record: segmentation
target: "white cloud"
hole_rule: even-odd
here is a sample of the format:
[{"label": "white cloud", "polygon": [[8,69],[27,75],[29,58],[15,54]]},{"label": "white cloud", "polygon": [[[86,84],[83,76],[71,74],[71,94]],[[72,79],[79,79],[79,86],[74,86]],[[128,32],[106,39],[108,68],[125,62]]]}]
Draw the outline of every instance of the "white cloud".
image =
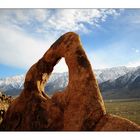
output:
[{"label": "white cloud", "polygon": [[24,28],[25,30],[28,28],[32,28],[34,33],[35,32],[48,33],[53,31],[54,32],[61,33],[69,31],[75,31],[87,33],[89,31],[90,31],[89,27],[86,25],[91,25],[89,26],[94,27],[99,26],[100,22],[104,22],[108,16],[118,16],[121,10],[111,9],[17,9],[9,10],[5,9],[1,9],[0,12],[3,14],[0,14],[1,19],[1,23],[5,23],[14,24],[19,27]]},{"label": "white cloud", "polygon": [[37,41],[29,36],[20,32],[17,30],[8,29],[8,28],[0,26],[0,62],[1,63],[18,67],[25,68],[29,67],[30,66],[38,60],[48,48],[50,45],[45,42]]},{"label": "white cloud", "polygon": [[[27,69],[39,59],[46,51],[50,46],[62,33],[70,31],[74,31],[84,33],[86,33],[90,31],[92,27],[96,27],[100,25],[100,22],[105,22],[108,16],[115,16],[119,15],[120,10],[110,9],[0,9],[0,63],[21,68]],[[63,72],[68,70],[68,69],[63,58],[55,68],[55,72]],[[98,60],[102,66],[101,62],[98,58]]]},{"label": "white cloud", "polygon": [[48,10],[40,9],[34,9],[32,13],[34,17],[35,17],[37,21],[42,22],[44,22],[48,16],[50,14]]},{"label": "white cloud", "polygon": [[127,22],[132,24],[135,25],[135,26],[140,24],[140,9],[135,10],[137,9],[131,9],[131,13],[130,13],[127,15],[125,20],[127,20]]},{"label": "white cloud", "polygon": [[[17,67],[29,69],[30,67],[40,59],[50,46],[53,43],[51,42],[44,42],[36,40],[27,35],[22,33],[17,30],[9,29],[3,26],[3,27],[0,26],[0,63],[3,64],[4,64]],[[62,59],[59,64],[55,66],[54,71],[55,72],[63,72],[68,70],[66,65],[64,59]]]}]

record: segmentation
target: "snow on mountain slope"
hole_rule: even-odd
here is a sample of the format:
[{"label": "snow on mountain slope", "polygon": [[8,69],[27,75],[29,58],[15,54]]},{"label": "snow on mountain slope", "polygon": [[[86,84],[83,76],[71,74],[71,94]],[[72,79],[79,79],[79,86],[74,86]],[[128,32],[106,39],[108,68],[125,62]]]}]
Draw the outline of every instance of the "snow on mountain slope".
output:
[{"label": "snow on mountain slope", "polygon": [[3,91],[7,91],[5,90],[15,88],[18,89],[22,89],[23,88],[24,76],[25,75],[20,75],[16,76],[3,78],[0,79],[0,90]]},{"label": "snow on mountain slope", "polygon": [[136,98],[140,98],[140,67],[138,67],[134,70],[136,71],[131,71],[124,75],[112,81],[110,80],[104,82],[100,84],[100,89],[102,94],[105,99],[125,99]]},{"label": "snow on mountain slope", "polygon": [[[129,73],[132,73],[138,69],[138,67],[134,68],[130,68],[123,66],[121,67],[116,67],[103,69],[99,69],[95,70],[95,74],[99,84],[103,83],[107,81],[111,81],[110,82],[115,80],[118,79],[118,78],[128,74],[128,78],[129,77]],[[13,94],[14,92],[14,95],[19,93],[23,88],[24,78],[26,76],[22,75],[18,75],[20,76],[7,77],[7,78],[0,79],[0,91],[2,91],[9,94]],[[67,86],[68,82],[68,73],[66,72],[62,73],[53,73],[50,77],[46,87],[45,90],[50,94],[56,91],[61,90],[62,90]],[[121,79],[124,80],[125,82],[125,79]],[[12,93],[11,91],[12,89]]]},{"label": "snow on mountain slope", "polygon": [[[13,92],[15,96],[15,94],[19,94],[19,92],[23,89],[23,86],[25,75],[17,75],[17,76],[2,78],[0,80],[0,91],[7,93],[8,95],[11,94],[12,96]],[[62,89],[67,86],[68,82],[68,73],[66,72],[62,73],[53,73],[50,77],[48,81],[47,86],[46,88],[50,91],[54,91],[57,90]],[[18,93],[16,93],[17,91]]]},{"label": "snow on mountain slope", "polygon": [[115,79],[112,78],[111,80],[107,80],[107,81],[101,83],[101,87],[102,91],[104,91],[109,89],[113,90],[112,89],[114,90],[115,89],[125,88],[128,88],[129,86],[130,85],[136,81],[138,81],[138,79],[140,76],[140,67],[138,67],[136,68],[131,70],[125,74]]},{"label": "snow on mountain slope", "polygon": [[127,73],[132,71],[132,72],[136,70],[135,66],[134,68],[130,68],[123,66],[120,67],[116,67],[103,69],[99,69],[95,70],[96,77],[99,83],[100,83],[110,80],[112,81],[126,74],[127,74]]}]

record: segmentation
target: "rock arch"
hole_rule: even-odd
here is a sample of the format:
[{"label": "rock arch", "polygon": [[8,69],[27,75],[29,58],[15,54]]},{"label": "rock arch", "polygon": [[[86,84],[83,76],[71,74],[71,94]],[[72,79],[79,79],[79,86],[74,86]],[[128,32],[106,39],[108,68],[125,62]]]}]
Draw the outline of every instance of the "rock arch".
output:
[{"label": "rock arch", "polygon": [[[83,49],[78,35],[72,32],[68,32],[60,37],[49,49],[38,62],[33,65],[29,70],[26,75],[24,84],[24,88],[20,96],[13,101],[5,114],[4,119],[0,127],[1,130],[71,130],[75,131],[84,130],[139,130],[139,126],[125,119],[110,115],[107,115],[102,97],[95,77],[90,64],[86,55]],[[67,65],[69,69],[69,82],[67,88],[62,92],[55,93],[52,98],[48,97],[44,92],[44,86],[52,72],[54,67],[59,61],[63,56]],[[116,126],[114,129],[114,123],[119,122],[123,125]]]}]

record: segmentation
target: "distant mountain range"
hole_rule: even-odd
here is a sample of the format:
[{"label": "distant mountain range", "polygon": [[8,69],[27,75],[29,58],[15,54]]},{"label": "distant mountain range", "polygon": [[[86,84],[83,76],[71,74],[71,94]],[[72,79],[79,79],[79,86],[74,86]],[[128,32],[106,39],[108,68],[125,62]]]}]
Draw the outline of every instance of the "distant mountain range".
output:
[{"label": "distant mountain range", "polygon": [[[96,77],[98,81],[100,88],[102,94],[104,99],[125,99],[136,98],[140,98],[140,66],[138,67],[134,67],[130,68],[123,66],[119,67],[117,67],[102,69],[98,69],[94,70],[95,72]],[[18,75],[20,76],[15,76],[11,77],[3,78],[0,79],[0,91],[4,92],[8,95],[14,96],[19,95],[21,91],[23,88],[23,86],[25,75]],[[46,92],[50,95],[52,95],[55,91],[59,91],[64,90],[68,83],[68,73],[66,72],[63,73],[53,73],[49,79],[49,80],[45,88]]]}]

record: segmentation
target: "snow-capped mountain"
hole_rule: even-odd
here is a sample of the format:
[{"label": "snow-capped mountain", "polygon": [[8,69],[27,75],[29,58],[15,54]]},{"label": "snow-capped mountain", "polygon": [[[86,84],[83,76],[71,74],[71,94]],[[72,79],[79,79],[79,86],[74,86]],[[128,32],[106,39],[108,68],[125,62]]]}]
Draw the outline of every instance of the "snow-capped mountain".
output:
[{"label": "snow-capped mountain", "polygon": [[12,95],[16,95],[23,89],[24,77],[26,76],[22,75],[17,75],[17,76],[2,78],[0,80],[0,91],[7,93],[6,94]]},{"label": "snow-capped mountain", "polygon": [[140,67],[136,67],[138,68],[135,68],[135,70],[132,70],[121,76],[115,79],[108,80],[106,81],[101,83],[102,86],[106,86],[102,88],[104,89],[104,91],[106,90],[105,87],[108,89],[110,87],[112,89],[125,88],[123,87],[129,88],[129,87],[131,84],[137,82],[140,77]]},{"label": "snow-capped mountain", "polygon": [[118,98],[120,96],[122,98],[140,98],[140,67],[136,67],[138,68],[135,68],[135,70],[130,71],[124,75],[123,75],[116,79],[111,81],[111,80],[106,81],[100,84],[100,88],[102,92],[104,97],[107,98]]},{"label": "snow-capped mountain", "polygon": [[[117,67],[102,69],[96,69],[95,72],[96,77],[98,81],[99,85],[104,97],[107,98],[113,98],[112,93],[113,92],[114,93],[115,91],[115,99],[118,94],[120,94],[123,90],[126,93],[132,89],[135,88],[139,90],[140,88],[140,67],[136,67],[130,68],[123,66],[119,67]],[[1,79],[0,80],[0,91],[4,92],[9,95],[18,95],[23,88],[23,86],[25,75],[18,75],[20,76],[9,77]],[[67,86],[68,82],[68,73],[66,72],[62,73],[53,73],[50,77],[48,82],[45,88],[46,92],[50,95],[54,92],[57,91],[62,90]],[[137,95],[140,97],[140,94]],[[121,97],[122,96],[118,97],[121,98]],[[128,89],[130,90],[125,90]]]},{"label": "snow-capped mountain", "polygon": [[96,69],[95,72],[96,77],[98,81],[98,83],[100,83],[110,80],[112,81],[128,73],[128,72],[132,72],[135,71],[136,67],[132,67],[134,68],[130,67],[130,68],[123,66],[119,66],[121,67],[117,67],[102,69]]},{"label": "snow-capped mountain", "polygon": [[57,91],[60,91],[64,89],[68,84],[68,73],[66,72],[62,73],[54,73],[51,75],[45,88],[45,90],[50,96],[53,92]]},{"label": "snow-capped mountain", "polygon": [[[23,88],[24,78],[25,80],[25,75],[17,75],[17,76],[2,78],[0,80],[0,91],[5,92],[7,94],[12,96],[17,95],[20,93]],[[66,72],[62,73],[54,73],[51,75],[45,88],[48,93],[48,94],[54,92],[52,91],[60,90],[66,87],[68,83],[68,73]]]}]

